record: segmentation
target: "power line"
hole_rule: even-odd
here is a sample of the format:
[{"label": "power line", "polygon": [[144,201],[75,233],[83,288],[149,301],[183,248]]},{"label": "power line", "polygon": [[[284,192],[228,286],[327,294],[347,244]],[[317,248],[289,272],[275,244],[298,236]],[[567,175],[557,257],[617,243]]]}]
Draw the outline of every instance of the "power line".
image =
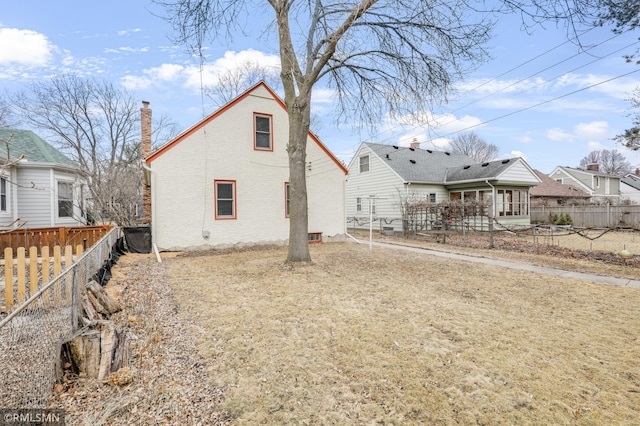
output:
[{"label": "power line", "polygon": [[529,110],[534,108],[569,96],[589,89],[601,85],[635,73],[640,72],[640,68],[636,70],[614,77],[608,79],[576,90],[530,106],[499,116],[465,128],[439,136],[442,137],[446,137],[454,134],[472,129],[516,114],[525,111]]}]

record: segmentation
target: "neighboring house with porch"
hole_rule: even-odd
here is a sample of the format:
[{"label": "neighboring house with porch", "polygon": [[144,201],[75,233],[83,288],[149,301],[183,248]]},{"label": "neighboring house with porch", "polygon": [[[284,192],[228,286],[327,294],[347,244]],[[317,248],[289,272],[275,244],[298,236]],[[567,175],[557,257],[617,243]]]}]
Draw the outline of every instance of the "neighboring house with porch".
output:
[{"label": "neighboring house with porch", "polygon": [[11,229],[19,226],[25,228],[75,226],[86,224],[85,215],[88,186],[87,176],[79,166],[32,131],[4,128],[0,128],[0,229]]},{"label": "neighboring house with porch", "polygon": [[348,221],[368,218],[370,202],[372,214],[382,222],[384,228],[402,231],[402,204],[406,201],[425,201],[431,203],[454,201],[481,201],[489,207],[489,213],[500,223],[506,225],[530,225],[529,206],[529,189],[541,181],[522,157],[487,162],[479,164],[466,155],[422,149],[416,143],[409,147],[370,143],[362,143],[348,166],[349,174],[346,186],[346,207]]},{"label": "neighboring house with porch", "polygon": [[590,164],[586,169],[561,166],[557,167],[548,175],[553,179],[562,184],[570,185],[584,191],[590,195],[591,201],[595,203],[602,202],[617,204],[620,199],[620,177],[601,172],[600,173],[598,164]]},{"label": "neighboring house with porch", "polygon": [[640,204],[640,170],[636,170],[635,174],[630,173],[621,178],[620,193],[621,202],[626,202],[632,204]]},{"label": "neighboring house with porch", "polygon": [[[287,244],[289,235],[289,167],[287,149],[289,137],[289,120],[284,102],[262,81],[146,157],[146,173],[151,192],[144,200],[145,216],[150,217],[153,242],[159,250],[176,250],[263,244]],[[309,131],[307,139],[306,176],[308,195],[308,220],[310,241],[322,241],[345,238],[344,185],[347,170],[315,135]],[[151,110],[145,102],[142,112],[143,153],[150,145]]]},{"label": "neighboring house with porch", "polygon": [[530,190],[531,207],[546,206],[570,205],[575,204],[583,204],[589,201],[591,197],[590,194],[574,186],[560,183],[538,170],[534,170],[535,173],[542,182]]}]

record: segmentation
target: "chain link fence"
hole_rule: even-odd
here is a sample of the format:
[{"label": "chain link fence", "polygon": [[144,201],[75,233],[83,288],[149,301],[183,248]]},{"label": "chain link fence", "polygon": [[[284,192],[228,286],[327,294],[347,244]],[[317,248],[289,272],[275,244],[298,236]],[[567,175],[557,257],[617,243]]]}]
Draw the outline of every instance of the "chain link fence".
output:
[{"label": "chain link fence", "polygon": [[55,383],[62,344],[71,337],[78,327],[78,302],[80,289],[92,276],[96,274],[113,254],[113,248],[120,235],[120,228],[115,228],[51,281],[44,285],[27,300],[0,319],[0,406],[7,408],[46,408]]}]

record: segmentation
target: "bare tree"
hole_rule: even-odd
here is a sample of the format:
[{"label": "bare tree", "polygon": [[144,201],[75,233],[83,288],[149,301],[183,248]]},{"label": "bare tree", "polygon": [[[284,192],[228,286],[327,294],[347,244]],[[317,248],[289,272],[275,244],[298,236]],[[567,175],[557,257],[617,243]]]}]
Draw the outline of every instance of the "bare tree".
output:
[{"label": "bare tree", "polygon": [[[92,214],[99,219],[111,219],[119,225],[132,225],[136,220],[134,206],[141,201],[140,189],[142,177],[140,150],[140,105],[129,92],[117,88],[111,83],[84,79],[71,75],[63,76],[33,84],[27,91],[16,94],[11,101],[17,112],[26,123],[45,132],[45,136],[63,152],[76,161],[90,178],[89,187],[94,210]],[[175,133],[175,126],[165,117],[161,122],[155,125],[156,137],[171,136]]]},{"label": "bare tree", "polygon": [[[452,81],[485,57],[484,44],[489,38],[493,15],[479,12],[486,6],[481,1],[474,5],[465,0],[457,0],[425,2],[420,0],[346,0],[330,2],[319,0],[269,0],[264,3],[265,13],[257,10],[256,3],[244,0],[154,0],[165,9],[167,19],[177,31],[176,40],[200,51],[208,39],[232,38],[235,31],[258,26],[269,12],[274,20],[259,31],[276,30],[279,49],[284,99],[289,117],[289,141],[288,146],[291,198],[288,261],[310,261],[307,237],[308,233],[307,195],[305,169],[306,144],[310,121],[311,98],[313,87],[320,81],[333,90],[340,105],[338,120],[358,122],[375,126],[384,113],[399,114],[425,110],[433,104],[445,100]],[[503,0],[493,12],[507,12],[515,10],[531,18],[531,22],[568,19],[577,26],[582,20],[594,19],[594,11],[576,0],[568,2],[560,0]],[[255,22],[247,21],[258,16]]]},{"label": "bare tree", "polygon": [[458,135],[451,144],[452,152],[467,155],[478,163],[481,163],[495,159],[499,153],[499,149],[496,145],[488,143],[481,138],[474,132],[467,133]]},{"label": "bare tree", "polygon": [[623,134],[617,135],[614,140],[630,150],[639,150],[640,148],[640,88],[636,87],[627,101],[630,102],[632,112],[629,114],[632,118],[632,127],[625,130]]},{"label": "bare tree", "polygon": [[17,126],[18,122],[14,115],[10,105],[5,98],[0,98],[0,128],[12,128]]},{"label": "bare tree", "polygon": [[580,161],[580,167],[587,170],[591,164],[598,164],[598,171],[608,174],[621,176],[631,172],[632,168],[631,164],[626,159],[623,154],[622,154],[615,149],[613,150],[605,149],[597,151],[592,151]]},{"label": "bare tree", "polygon": [[205,93],[216,105],[221,106],[231,101],[249,88],[261,81],[264,81],[272,87],[276,87],[278,80],[278,71],[262,65],[255,61],[251,61],[247,60],[236,67],[230,68],[218,75],[216,83],[205,88]]}]

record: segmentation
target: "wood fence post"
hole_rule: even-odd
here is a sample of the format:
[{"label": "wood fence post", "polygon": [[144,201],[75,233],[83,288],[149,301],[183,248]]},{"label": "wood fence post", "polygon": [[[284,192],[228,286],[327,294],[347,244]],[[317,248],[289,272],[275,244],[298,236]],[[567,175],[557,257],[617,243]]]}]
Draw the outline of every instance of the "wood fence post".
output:
[{"label": "wood fence post", "polygon": [[[60,275],[62,259],[61,258],[61,248],[58,244],[54,248],[54,262],[53,266],[54,272],[54,279]],[[56,297],[59,295],[62,297],[64,297],[63,289],[61,285],[60,280],[57,280],[54,289],[54,293]]]},{"label": "wood fence post", "polygon": [[45,245],[41,249],[42,262],[41,271],[43,285],[48,283],[50,278],[50,259],[49,246]]},{"label": "wood fence post", "polygon": [[26,273],[25,250],[24,246],[17,249],[17,285],[18,289],[17,298],[19,304],[26,299]]},{"label": "wood fence post", "polygon": [[13,305],[13,251],[11,247],[7,247],[4,251],[5,269],[5,306],[8,311]]},{"label": "wood fence post", "polygon": [[38,256],[37,254],[38,250],[36,246],[31,246],[29,252],[29,258],[30,280],[30,296],[33,296],[36,292],[38,288]]}]

